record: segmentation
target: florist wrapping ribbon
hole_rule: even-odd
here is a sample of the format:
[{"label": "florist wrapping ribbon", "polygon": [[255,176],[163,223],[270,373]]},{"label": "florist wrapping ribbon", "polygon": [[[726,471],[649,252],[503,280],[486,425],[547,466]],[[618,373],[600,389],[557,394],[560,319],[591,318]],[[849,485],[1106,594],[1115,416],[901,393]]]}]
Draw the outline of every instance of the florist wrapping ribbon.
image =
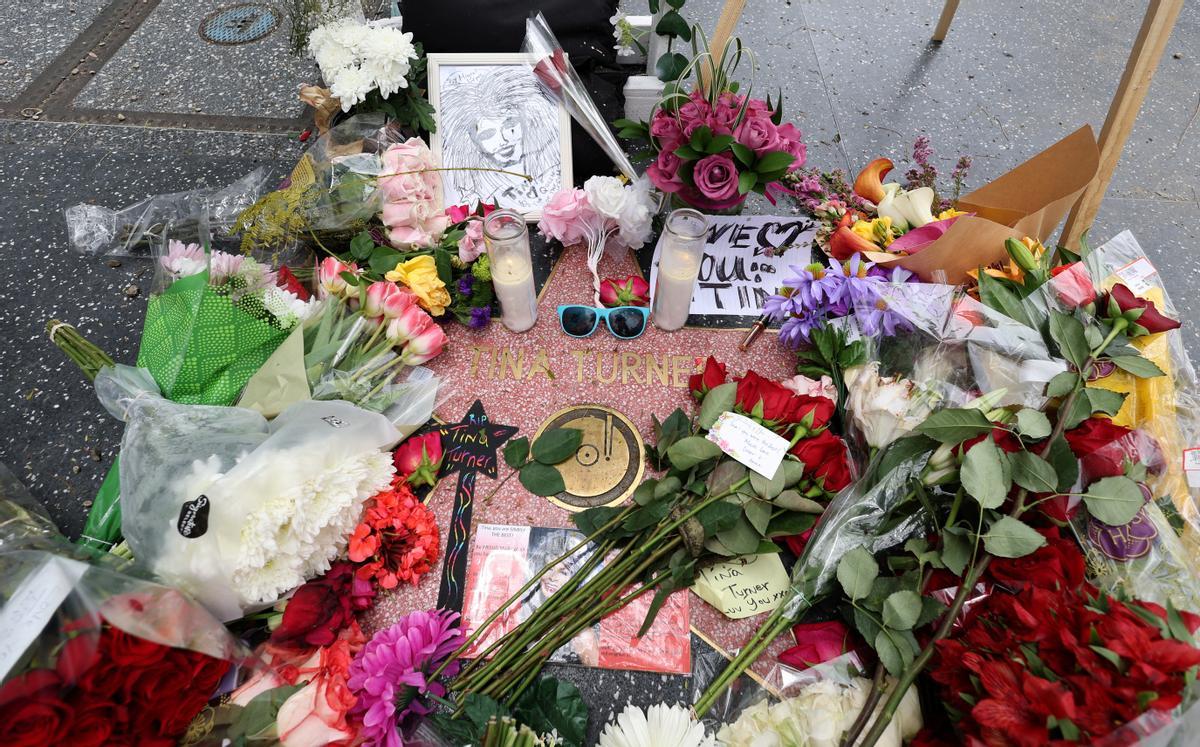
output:
[{"label": "florist wrapping ribbon", "polygon": [[1004,239],[1028,236],[1045,241],[1096,176],[1099,163],[1099,151],[1092,128],[1086,125],[990,183],[962,197],[955,208],[974,214],[960,217],[937,239],[912,255],[899,257],[883,252],[865,252],[869,259],[884,267],[898,266],[915,273],[923,280],[959,283],[966,280],[968,271],[1003,261],[1007,258]]}]

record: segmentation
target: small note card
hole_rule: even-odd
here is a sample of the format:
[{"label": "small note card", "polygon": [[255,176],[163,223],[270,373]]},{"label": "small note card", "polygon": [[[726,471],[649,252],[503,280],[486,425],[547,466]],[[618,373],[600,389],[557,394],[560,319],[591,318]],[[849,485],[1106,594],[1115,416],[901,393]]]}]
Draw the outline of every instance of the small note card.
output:
[{"label": "small note card", "polygon": [[741,619],[773,610],[782,602],[790,586],[790,580],[779,556],[773,553],[742,557],[736,560],[721,562],[700,571],[692,589],[705,601],[732,619]]},{"label": "small note card", "polygon": [[788,440],[778,435],[751,419],[739,414],[727,411],[721,414],[707,435],[707,439],[715,443],[727,454],[750,469],[769,479],[773,479],[789,447]]}]

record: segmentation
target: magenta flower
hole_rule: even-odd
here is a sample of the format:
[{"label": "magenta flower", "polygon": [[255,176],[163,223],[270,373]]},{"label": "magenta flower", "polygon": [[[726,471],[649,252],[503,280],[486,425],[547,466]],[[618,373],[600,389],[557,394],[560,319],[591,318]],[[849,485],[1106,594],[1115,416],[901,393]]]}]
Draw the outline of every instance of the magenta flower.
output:
[{"label": "magenta flower", "polygon": [[[368,745],[381,745],[385,747],[404,747],[400,731],[433,710],[421,698],[427,694],[443,698],[447,688],[439,681],[428,681],[428,676],[438,668],[443,660],[463,643],[464,636],[457,624],[459,614],[449,611],[413,612],[374,636],[355,657],[350,666],[348,684],[357,699],[353,712],[361,717],[363,726],[360,735]],[[442,676],[448,679],[457,674],[458,665],[456,661],[443,671]]]}]

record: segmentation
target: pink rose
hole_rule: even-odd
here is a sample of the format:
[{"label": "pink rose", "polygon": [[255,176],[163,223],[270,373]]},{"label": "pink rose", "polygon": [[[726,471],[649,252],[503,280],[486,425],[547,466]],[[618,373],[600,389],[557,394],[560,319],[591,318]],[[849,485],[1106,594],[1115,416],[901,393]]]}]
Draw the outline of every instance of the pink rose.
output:
[{"label": "pink rose", "polygon": [[430,318],[428,324],[419,330],[416,335],[410,338],[401,355],[402,364],[413,366],[420,365],[440,355],[444,348],[447,340],[444,330]]},{"label": "pink rose", "polygon": [[584,230],[581,224],[585,215],[591,211],[586,192],[581,189],[568,189],[556,193],[544,207],[538,228],[544,237],[556,239],[566,247],[584,240]]},{"label": "pink rose", "polygon": [[697,162],[693,175],[694,182],[697,189],[704,198],[715,203],[720,203],[739,197],[738,190],[739,173],[732,158],[725,154],[714,154],[706,157]]},{"label": "pink rose", "polygon": [[794,159],[788,171],[793,171],[802,167],[806,160],[806,146],[802,139],[802,134],[794,124],[788,123],[777,128],[777,133],[779,137],[779,142],[776,149],[782,150],[792,155]]},{"label": "pink rose", "polygon": [[760,155],[775,148],[778,140],[777,128],[769,119],[761,117],[747,117],[739,126],[735,133],[738,142]]},{"label": "pink rose", "polygon": [[764,100],[758,99],[751,99],[746,105],[746,117],[750,118],[752,117],[756,118],[761,117],[771,119],[772,111]]},{"label": "pink rose", "polygon": [[681,143],[683,138],[682,130],[679,120],[671,113],[660,109],[654,116],[650,124],[649,130],[651,137],[655,139],[661,149],[673,150]]},{"label": "pink rose", "polygon": [[655,163],[648,168],[647,175],[656,188],[664,192],[677,192],[684,186],[678,177],[678,170],[682,162],[680,158],[672,151],[661,151]]},{"label": "pink rose", "polygon": [[458,246],[458,255],[460,260],[465,263],[473,262],[481,254],[485,251],[486,247],[483,235],[483,220],[474,218],[466,223],[464,236],[459,239]]},{"label": "pink rose", "polygon": [[446,208],[446,213],[450,218],[453,223],[460,223],[465,221],[474,213],[469,205],[458,205]]}]

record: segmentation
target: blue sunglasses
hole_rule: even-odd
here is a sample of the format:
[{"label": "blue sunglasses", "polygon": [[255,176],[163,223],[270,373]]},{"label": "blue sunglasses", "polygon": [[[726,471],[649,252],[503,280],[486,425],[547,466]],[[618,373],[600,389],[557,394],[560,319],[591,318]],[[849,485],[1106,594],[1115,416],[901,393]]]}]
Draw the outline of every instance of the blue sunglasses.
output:
[{"label": "blue sunglasses", "polygon": [[649,315],[649,309],[645,307],[628,306],[612,308],[600,308],[581,305],[559,305],[558,310],[560,324],[564,333],[577,338],[586,338],[593,334],[603,318],[610,333],[620,339],[634,339],[640,336],[645,330]]}]

